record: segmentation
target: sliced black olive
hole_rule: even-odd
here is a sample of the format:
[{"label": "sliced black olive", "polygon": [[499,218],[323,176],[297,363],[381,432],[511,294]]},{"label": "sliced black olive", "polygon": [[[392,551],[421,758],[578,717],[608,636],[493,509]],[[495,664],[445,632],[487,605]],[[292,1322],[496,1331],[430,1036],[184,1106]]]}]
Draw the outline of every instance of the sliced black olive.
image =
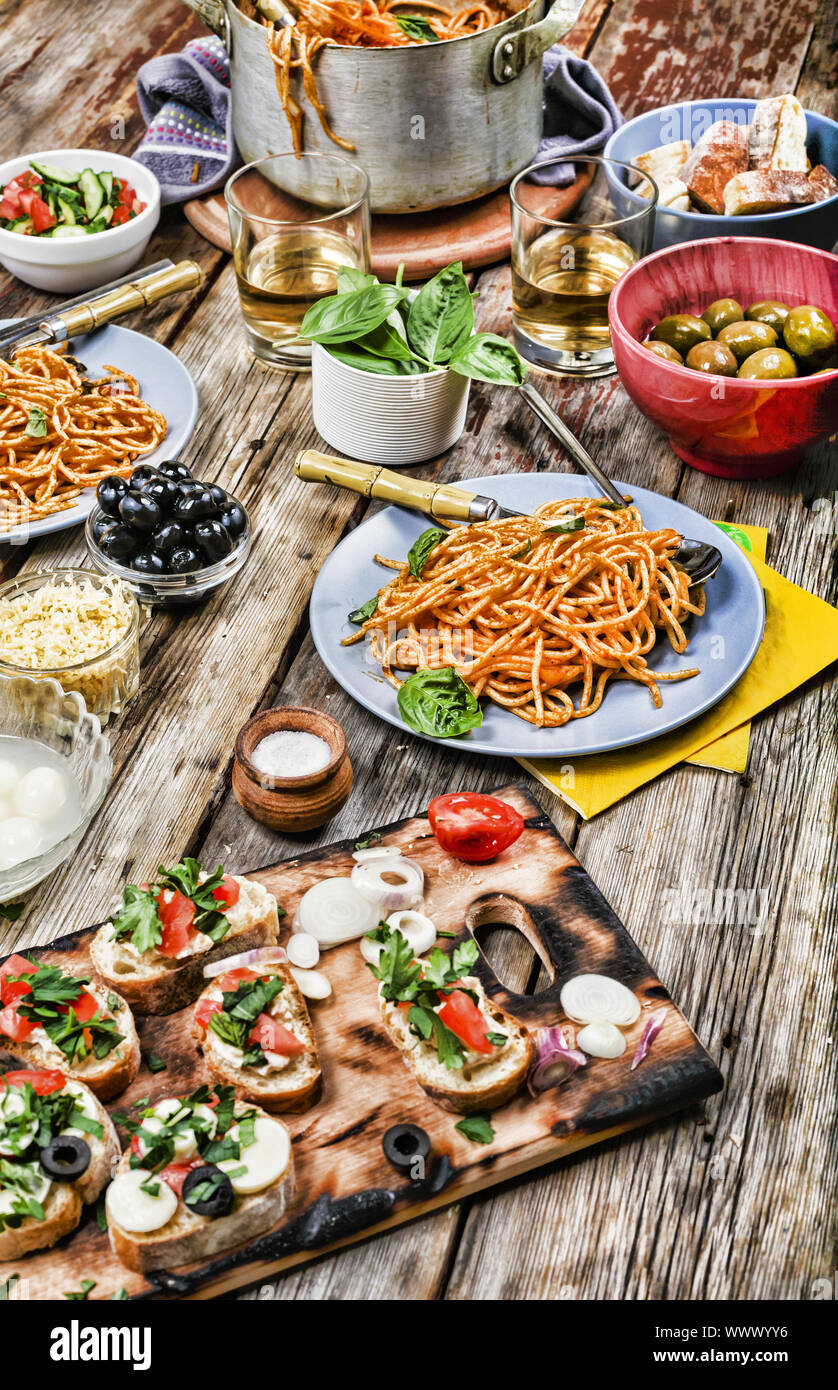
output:
[{"label": "sliced black olive", "polygon": [[105,556],[116,561],[121,562],[129,560],[137,548],[138,540],[138,534],[122,524],[114,523],[102,536],[99,542],[99,548]]},{"label": "sliced black olive", "polygon": [[127,480],[117,475],[108,475],[99,483],[96,493],[97,501],[104,512],[109,516],[115,518],[119,517],[119,505],[122,499],[128,492],[129,488]]},{"label": "sliced black olive", "polygon": [[119,507],[119,513],[123,522],[139,531],[151,531],[159,525],[162,519],[162,514],[159,506],[153,499],[144,493],[136,492],[129,492],[121,501]]},{"label": "sliced black olive", "polygon": [[233,548],[233,541],[226,529],[219,521],[212,519],[198,521],[195,525],[194,530],[195,543],[208,562],[221,561]]},{"label": "sliced black olive", "polygon": [[131,562],[131,567],[139,573],[154,575],[161,575],[167,573],[167,565],[163,556],[152,550],[141,550],[136,554]]},{"label": "sliced black olive", "polygon": [[178,460],[167,460],[162,462],[158,466],[158,472],[167,477],[174,479],[190,480],[192,476],[190,470]]},{"label": "sliced black olive", "polygon": [[131,490],[138,491],[144,488],[151,480],[161,476],[156,468],[148,464],[141,464],[133,470],[130,476],[129,482]]},{"label": "sliced black olive", "polygon": [[415,1177],[423,1178],[425,1171],[425,1164],[430,1152],[430,1138],[425,1130],[413,1124],[397,1124],[386,1131],[382,1140],[382,1147],[386,1158],[397,1171]]},{"label": "sliced black olive", "polygon": [[234,1193],[230,1177],[214,1164],[207,1164],[190,1170],[183,1183],[182,1194],[185,1204],[196,1214],[209,1217],[219,1217],[228,1214],[233,1207]]},{"label": "sliced black olive", "polygon": [[247,517],[244,509],[238,501],[232,499],[231,504],[220,513],[218,519],[231,536],[236,539],[245,531],[247,524]]},{"label": "sliced black olive", "polygon": [[174,515],[178,520],[193,524],[197,521],[215,516],[217,509],[208,489],[202,487],[179,498],[174,507]]},{"label": "sliced black olive", "polygon": [[175,549],[190,544],[192,539],[191,534],[183,525],[176,521],[166,519],[151,534],[150,541],[151,547],[159,553],[165,556]]},{"label": "sliced black olive", "polygon": [[196,550],[191,546],[181,546],[170,552],[167,558],[169,572],[178,574],[189,573],[201,569],[203,565],[202,559]]},{"label": "sliced black olive", "polygon": [[175,480],[158,476],[146,482],[142,489],[143,495],[150,497],[159,505],[162,515],[170,515],[180,496],[179,486]]},{"label": "sliced black olive", "polygon": [[71,1182],[82,1176],[87,1170],[91,1161],[91,1150],[85,1140],[77,1136],[68,1134],[59,1134],[40,1153],[40,1165],[46,1176],[55,1181],[62,1182]]}]

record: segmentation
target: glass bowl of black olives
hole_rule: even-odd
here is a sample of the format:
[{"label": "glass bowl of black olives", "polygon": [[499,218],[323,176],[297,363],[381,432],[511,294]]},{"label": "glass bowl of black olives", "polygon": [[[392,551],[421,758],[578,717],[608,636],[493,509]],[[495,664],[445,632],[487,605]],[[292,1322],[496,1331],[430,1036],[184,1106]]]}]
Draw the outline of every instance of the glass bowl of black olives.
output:
[{"label": "glass bowl of black olives", "polygon": [[250,519],[242,503],[222,487],[195,479],[183,462],[169,459],[156,465],[139,464],[127,479],[111,474],[98,483],[96,503],[86,522],[85,535],[91,558],[97,570],[116,576],[126,582],[140,601],[153,605],[172,606],[196,603],[238,573],[248,557],[252,537]]}]

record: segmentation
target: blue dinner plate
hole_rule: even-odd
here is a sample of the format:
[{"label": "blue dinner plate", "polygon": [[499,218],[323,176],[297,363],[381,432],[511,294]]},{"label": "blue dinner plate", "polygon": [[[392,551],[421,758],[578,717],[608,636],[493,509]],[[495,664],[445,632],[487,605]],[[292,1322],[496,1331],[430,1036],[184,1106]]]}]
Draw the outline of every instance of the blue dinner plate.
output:
[{"label": "blue dinner plate", "polygon": [[[103,376],[105,363],[118,367],[137,379],[141,396],[151,406],[166,416],[167,434],[161,445],[151,453],[138,458],[137,463],[157,463],[175,457],[190,437],[194,428],[198,409],[197,387],[187,369],[169,349],[143,334],[115,325],[106,325],[89,335],[74,336],[68,351],[86,366],[89,377]],[[93,488],[84,491],[73,506],[46,518],[0,533],[0,542],[19,543],[81,524],[85,521],[96,499]],[[0,320],[0,327],[5,327],[15,320]]]},{"label": "blue dinner plate", "polygon": [[[462,737],[431,741],[474,753],[527,758],[576,756],[609,751],[658,737],[700,716],[722,699],[746,671],[762,639],[765,601],[756,572],[739,546],[713,523],[686,506],[648,490],[617,481],[619,491],[631,495],[649,529],[674,528],[682,534],[718,546],[724,561],[716,576],[706,586],[705,616],[692,622],[689,645],[684,655],[675,654],[663,633],[649,659],[651,669],[666,673],[698,665],[701,674],[682,682],[661,684],[662,708],[656,709],[647,690],[635,682],[611,682],[596,713],[555,728],[539,729],[491,702],[483,701],[483,724]],[[334,550],[319,572],[310,601],[311,630],[318,652],[336,681],[359,703],[406,734],[411,732],[401,719],[395,693],[369,653],[366,641],[342,648],[341,639],[356,630],[346,615],[374,595],[393,575],[373,562],[374,553],[399,560],[431,521],[420,514],[393,506],[381,511],[355,529]],[[527,512],[550,500],[598,494],[591,483],[576,476],[550,473],[523,473],[464,480],[461,486],[492,497],[511,508]]]}]

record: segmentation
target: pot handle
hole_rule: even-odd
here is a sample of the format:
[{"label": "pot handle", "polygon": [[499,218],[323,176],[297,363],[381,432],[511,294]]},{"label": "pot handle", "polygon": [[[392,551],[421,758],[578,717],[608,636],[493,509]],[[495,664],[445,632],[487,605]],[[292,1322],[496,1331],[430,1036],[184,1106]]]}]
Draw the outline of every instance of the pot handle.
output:
[{"label": "pot handle", "polygon": [[554,0],[547,14],[540,22],[506,34],[495,46],[492,57],[492,77],[498,84],[505,84],[517,78],[525,68],[542,55],[572,29],[584,4],[584,0]]},{"label": "pot handle", "polygon": [[230,50],[230,27],[224,0],[185,0],[185,2],[221,40],[226,49]]}]

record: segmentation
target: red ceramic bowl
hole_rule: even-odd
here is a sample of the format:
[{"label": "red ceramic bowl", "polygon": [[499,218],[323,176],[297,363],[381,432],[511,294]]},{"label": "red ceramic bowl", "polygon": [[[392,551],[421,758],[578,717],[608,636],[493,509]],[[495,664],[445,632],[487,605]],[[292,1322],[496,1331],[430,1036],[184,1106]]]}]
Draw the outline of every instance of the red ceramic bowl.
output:
[{"label": "red ceramic bowl", "polygon": [[683,460],[705,473],[736,479],[764,477],[783,472],[799,463],[805,448],[838,428],[838,369],[823,374],[775,382],[748,381],[700,373],[656,357],[640,344],[655,324],[666,315],[685,312],[699,314],[715,299],[734,296],[743,306],[764,299],[818,306],[838,325],[838,256],[806,246],[771,239],[726,237],[678,244],[641,260],[620,278],[609,299],[609,319],[616,366],[627,392],[639,409],[668,435],[673,449]]}]

